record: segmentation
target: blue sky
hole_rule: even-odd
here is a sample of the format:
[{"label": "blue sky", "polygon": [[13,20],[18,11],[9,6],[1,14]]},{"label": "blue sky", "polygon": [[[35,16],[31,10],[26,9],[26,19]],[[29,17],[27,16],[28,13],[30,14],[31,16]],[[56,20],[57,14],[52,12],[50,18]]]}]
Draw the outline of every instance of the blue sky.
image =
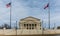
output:
[{"label": "blue sky", "polygon": [[[48,9],[44,9],[44,7],[48,2],[48,0],[11,0],[12,2],[12,24],[14,24],[17,19],[18,23],[20,19],[23,18],[27,17],[28,16],[32,16],[40,19],[44,21],[44,25],[45,23],[47,26],[48,27],[48,25],[46,24],[48,24]],[[50,14],[51,12],[50,17],[51,22],[51,26],[52,28],[55,22],[56,26],[60,26],[60,3],[59,5],[60,1],[60,0],[49,0],[50,2]],[[4,24],[5,23],[9,24],[9,21],[10,17],[9,19],[10,15],[9,17],[10,13],[10,8],[6,8],[6,4],[10,2],[10,0],[0,0],[0,24]]]}]

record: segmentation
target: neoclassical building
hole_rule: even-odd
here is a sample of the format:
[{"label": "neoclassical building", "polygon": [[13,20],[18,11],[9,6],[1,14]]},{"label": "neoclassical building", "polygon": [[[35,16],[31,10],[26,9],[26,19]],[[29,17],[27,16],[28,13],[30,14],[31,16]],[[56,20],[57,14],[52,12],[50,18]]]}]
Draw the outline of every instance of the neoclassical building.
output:
[{"label": "neoclassical building", "polygon": [[35,29],[42,30],[41,20],[37,18],[30,16],[25,18],[24,18],[19,21],[19,28],[22,29],[27,29],[28,31],[28,29],[32,30]]}]

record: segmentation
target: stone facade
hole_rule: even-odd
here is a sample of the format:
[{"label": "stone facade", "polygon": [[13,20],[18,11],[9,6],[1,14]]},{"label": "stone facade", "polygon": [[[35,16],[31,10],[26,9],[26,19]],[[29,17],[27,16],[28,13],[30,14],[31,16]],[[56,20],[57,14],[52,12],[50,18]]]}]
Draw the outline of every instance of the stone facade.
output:
[{"label": "stone facade", "polygon": [[29,16],[29,17],[24,18],[19,21],[19,23],[20,29],[7,29],[3,28],[5,29],[0,29],[0,33],[1,31],[0,35],[6,35],[4,36],[9,35],[40,35],[45,34],[43,35],[48,34],[46,35],[51,34],[60,34],[60,29],[56,30],[58,29],[53,29],[55,30],[51,29],[43,30],[42,27],[41,20],[37,18]]},{"label": "stone facade", "polygon": [[41,20],[37,18],[30,16],[25,18],[24,18],[19,21],[20,30],[21,29],[31,29],[29,30],[33,29],[37,29],[41,30],[42,29]]}]

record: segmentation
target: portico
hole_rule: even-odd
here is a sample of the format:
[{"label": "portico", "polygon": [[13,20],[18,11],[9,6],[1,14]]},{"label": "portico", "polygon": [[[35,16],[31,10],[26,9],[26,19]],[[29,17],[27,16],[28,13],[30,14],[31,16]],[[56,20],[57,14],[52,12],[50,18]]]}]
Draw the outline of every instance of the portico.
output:
[{"label": "portico", "polygon": [[37,18],[30,16],[25,18],[24,18],[20,20],[19,25],[20,25],[20,29],[40,29],[41,31],[42,27],[41,24],[41,20]]}]

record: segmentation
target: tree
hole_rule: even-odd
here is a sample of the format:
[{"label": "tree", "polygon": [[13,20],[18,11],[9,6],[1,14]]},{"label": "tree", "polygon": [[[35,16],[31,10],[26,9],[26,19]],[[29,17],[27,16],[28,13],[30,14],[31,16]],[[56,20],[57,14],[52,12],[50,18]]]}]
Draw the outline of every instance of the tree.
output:
[{"label": "tree", "polygon": [[8,24],[4,24],[4,26],[6,29],[10,29],[10,26]]},{"label": "tree", "polygon": [[0,29],[3,29],[3,26],[0,26]]},{"label": "tree", "polygon": [[60,26],[58,26],[57,29],[60,29]]}]

